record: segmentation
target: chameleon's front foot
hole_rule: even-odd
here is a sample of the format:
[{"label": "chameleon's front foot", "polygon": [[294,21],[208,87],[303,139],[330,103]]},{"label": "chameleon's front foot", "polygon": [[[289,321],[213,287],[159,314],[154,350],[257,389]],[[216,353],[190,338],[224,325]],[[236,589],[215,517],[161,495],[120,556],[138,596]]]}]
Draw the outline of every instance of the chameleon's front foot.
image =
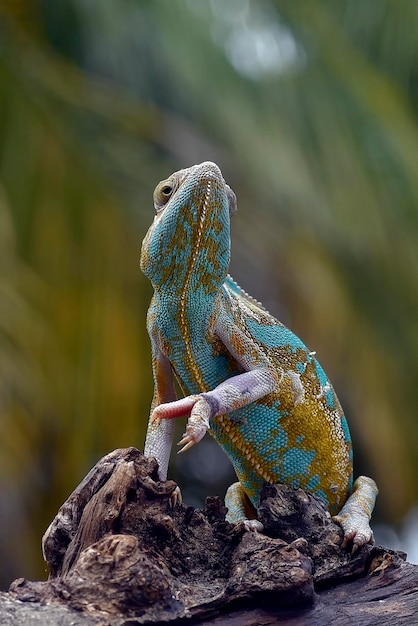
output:
[{"label": "chameleon's front foot", "polygon": [[204,436],[209,428],[209,421],[212,415],[212,408],[208,401],[203,396],[197,396],[187,423],[186,431],[178,445],[183,446],[179,451],[179,453],[184,452],[200,441]]},{"label": "chameleon's front foot", "polygon": [[174,508],[177,504],[181,504],[182,502],[182,496],[180,488],[177,485],[170,497],[170,506]]},{"label": "chameleon's front foot", "polygon": [[344,505],[339,514],[333,517],[334,521],[338,523],[343,529],[344,537],[342,544],[343,548],[347,546],[351,541],[353,545],[352,553],[356,553],[357,549],[366,544],[374,544],[374,539],[373,532],[369,524],[378,491],[375,481],[370,478],[361,475],[354,483],[352,493]]}]

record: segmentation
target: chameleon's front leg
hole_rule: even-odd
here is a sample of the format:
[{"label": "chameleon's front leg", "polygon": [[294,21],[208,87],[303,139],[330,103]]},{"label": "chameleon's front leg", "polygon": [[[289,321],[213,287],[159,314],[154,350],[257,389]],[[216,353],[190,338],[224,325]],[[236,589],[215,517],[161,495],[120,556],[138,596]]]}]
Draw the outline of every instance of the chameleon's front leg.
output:
[{"label": "chameleon's front leg", "polygon": [[[159,348],[158,343],[151,332],[152,362],[154,381],[154,394],[151,411],[144,448],[144,455],[154,457],[158,463],[158,472],[159,478],[163,481],[167,479],[168,466],[172,445],[174,430],[174,423],[169,420],[165,420],[161,423],[156,422],[153,418],[154,411],[152,407],[165,406],[170,406],[170,404],[175,402],[176,395],[171,367],[169,360],[164,355]],[[181,501],[181,492],[177,486],[171,497],[171,501],[173,505]],[[166,405],[161,405],[160,402],[166,402]]]},{"label": "chameleon's front leg", "polygon": [[157,406],[151,416],[151,422],[155,423],[189,415],[185,433],[179,444],[183,446],[179,452],[183,452],[199,442],[210,427],[210,420],[217,416],[232,412],[270,393],[276,384],[276,378],[269,369],[261,367],[235,376],[225,381],[209,392],[188,396],[182,399]]},{"label": "chameleon's front leg", "polygon": [[155,424],[163,424],[179,417],[189,416],[185,434],[179,444],[184,446],[179,452],[183,452],[188,449],[201,440],[209,428],[209,421],[211,417],[209,403],[202,396],[202,395],[191,395],[177,401],[161,404],[155,408],[151,416],[151,422]]}]

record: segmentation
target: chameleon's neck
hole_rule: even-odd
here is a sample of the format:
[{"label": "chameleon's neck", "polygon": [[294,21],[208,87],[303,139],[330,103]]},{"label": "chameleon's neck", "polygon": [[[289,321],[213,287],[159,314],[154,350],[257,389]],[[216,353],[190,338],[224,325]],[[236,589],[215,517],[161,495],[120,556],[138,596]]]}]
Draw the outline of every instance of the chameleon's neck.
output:
[{"label": "chameleon's neck", "polygon": [[185,257],[184,250],[181,259],[175,261],[169,272],[165,273],[163,281],[151,281],[154,289],[155,298],[166,307],[175,309],[180,308],[193,314],[195,320],[203,308],[206,308],[209,302],[214,301],[218,294],[227,275],[228,265],[220,271],[220,266],[214,273],[212,261],[196,246],[190,256]]}]

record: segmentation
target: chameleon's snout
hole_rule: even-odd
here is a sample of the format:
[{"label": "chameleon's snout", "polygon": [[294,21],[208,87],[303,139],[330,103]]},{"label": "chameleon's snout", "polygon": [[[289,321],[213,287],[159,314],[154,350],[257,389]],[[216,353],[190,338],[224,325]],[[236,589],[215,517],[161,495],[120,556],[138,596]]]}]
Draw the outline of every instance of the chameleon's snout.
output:
[{"label": "chameleon's snout", "polygon": [[200,171],[202,178],[213,178],[223,186],[225,190],[227,196],[229,211],[230,216],[234,215],[237,211],[237,201],[236,196],[232,189],[226,183],[222,175],[222,173],[218,165],[211,161],[207,161],[202,163],[198,166],[196,166]]},{"label": "chameleon's snout", "polygon": [[199,165],[194,167],[204,175],[211,175],[221,181],[224,182],[223,176],[221,171],[219,167],[216,163],[209,161],[205,161]]}]

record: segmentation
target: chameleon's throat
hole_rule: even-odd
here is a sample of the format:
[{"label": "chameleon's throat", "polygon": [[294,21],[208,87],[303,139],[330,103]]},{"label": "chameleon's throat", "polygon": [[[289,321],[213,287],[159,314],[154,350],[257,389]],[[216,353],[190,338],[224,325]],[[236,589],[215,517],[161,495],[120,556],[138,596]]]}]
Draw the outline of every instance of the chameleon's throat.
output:
[{"label": "chameleon's throat", "polygon": [[181,292],[178,313],[179,325],[182,336],[184,340],[186,356],[187,360],[190,365],[192,375],[196,382],[199,388],[204,388],[204,382],[202,373],[195,360],[192,349],[192,344],[190,332],[190,328],[188,306],[188,300],[191,292],[190,285],[197,262],[201,254],[203,236],[206,225],[206,217],[208,210],[212,187],[212,181],[208,179],[206,190],[200,212],[200,217],[197,229],[196,242],[189,262],[185,279]]}]

